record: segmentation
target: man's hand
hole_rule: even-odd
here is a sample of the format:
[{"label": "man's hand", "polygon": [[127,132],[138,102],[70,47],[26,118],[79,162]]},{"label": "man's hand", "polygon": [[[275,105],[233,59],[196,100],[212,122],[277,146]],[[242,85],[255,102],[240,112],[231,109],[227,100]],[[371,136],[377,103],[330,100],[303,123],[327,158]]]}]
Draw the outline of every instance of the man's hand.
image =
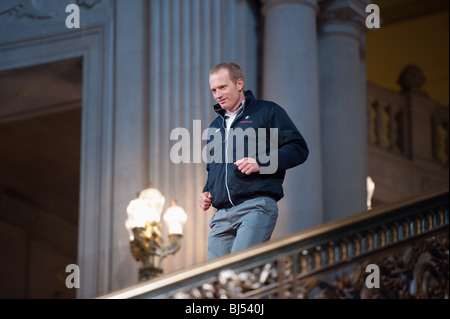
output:
[{"label": "man's hand", "polygon": [[204,211],[208,210],[211,207],[212,203],[212,197],[210,193],[209,192],[205,192],[201,194],[200,194],[199,198],[199,202],[200,206],[203,210]]},{"label": "man's hand", "polygon": [[252,158],[248,158],[246,157],[234,163],[234,165],[236,165],[241,172],[247,175],[252,174],[250,173],[255,173],[260,171],[260,168],[256,160]]}]

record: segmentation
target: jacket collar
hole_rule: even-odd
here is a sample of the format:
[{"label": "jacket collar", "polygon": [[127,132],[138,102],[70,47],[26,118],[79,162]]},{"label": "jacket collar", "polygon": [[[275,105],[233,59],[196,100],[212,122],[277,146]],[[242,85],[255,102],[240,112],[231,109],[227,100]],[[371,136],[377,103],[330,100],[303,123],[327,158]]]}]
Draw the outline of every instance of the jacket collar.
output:
[{"label": "jacket collar", "polygon": [[[244,112],[252,103],[255,98],[251,90],[248,90],[244,92],[245,97],[245,101],[242,112]],[[219,115],[223,117],[224,117],[226,111],[225,110],[221,108],[220,104],[215,104],[213,107],[214,111]]]}]

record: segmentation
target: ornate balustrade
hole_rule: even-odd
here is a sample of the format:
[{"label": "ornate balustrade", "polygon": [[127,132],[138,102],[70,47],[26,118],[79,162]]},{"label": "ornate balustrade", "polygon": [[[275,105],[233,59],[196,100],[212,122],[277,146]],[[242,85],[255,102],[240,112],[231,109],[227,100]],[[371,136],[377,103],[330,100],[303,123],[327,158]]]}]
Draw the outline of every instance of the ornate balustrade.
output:
[{"label": "ornate balustrade", "polygon": [[373,206],[386,203],[396,202],[404,198],[409,198],[438,187],[448,187],[449,151],[449,108],[431,99],[421,88],[425,80],[420,70],[413,66],[407,66],[400,75],[398,82],[402,88],[400,93],[392,91],[367,82],[367,112],[368,174],[376,185],[372,200]]},{"label": "ornate balustrade", "polygon": [[[101,297],[108,298],[284,298],[448,298],[449,283],[448,212],[448,188],[432,191],[410,200],[381,207],[289,236],[285,238],[257,246],[181,271]],[[371,281],[374,277],[379,284],[378,289]]]},{"label": "ornate balustrade", "polygon": [[448,168],[449,162],[449,108],[434,101],[421,88],[425,80],[420,70],[413,66],[407,66],[401,74],[398,81],[402,89],[401,93],[391,91],[370,83],[367,84],[367,114],[368,140],[369,146],[377,147],[402,156],[413,159],[417,158],[432,162],[441,166]]}]

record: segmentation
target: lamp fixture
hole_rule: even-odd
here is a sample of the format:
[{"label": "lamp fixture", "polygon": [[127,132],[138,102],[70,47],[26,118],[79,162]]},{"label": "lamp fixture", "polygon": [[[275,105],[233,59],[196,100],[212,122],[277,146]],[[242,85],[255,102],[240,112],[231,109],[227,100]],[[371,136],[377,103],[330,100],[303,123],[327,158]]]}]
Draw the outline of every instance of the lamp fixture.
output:
[{"label": "lamp fixture", "polygon": [[[161,263],[164,258],[170,254],[174,254],[180,249],[181,243],[183,227],[187,220],[187,216],[184,210],[173,200],[171,205],[166,211],[163,218],[168,228],[169,245],[164,246],[161,232],[162,224],[160,221],[165,201],[165,197],[161,193],[150,184],[149,187],[143,190],[138,194],[136,199],[131,200],[127,208],[127,213],[128,217],[125,224],[130,236],[130,246],[131,252],[136,261],[141,261],[143,265],[139,271],[139,281],[145,281],[156,277],[162,273]],[[158,257],[158,265],[155,264],[155,257]]]},{"label": "lamp fixture", "polygon": [[367,209],[370,210],[372,209],[372,199],[374,192],[375,188],[375,184],[373,180],[369,175],[366,180],[367,186]]}]

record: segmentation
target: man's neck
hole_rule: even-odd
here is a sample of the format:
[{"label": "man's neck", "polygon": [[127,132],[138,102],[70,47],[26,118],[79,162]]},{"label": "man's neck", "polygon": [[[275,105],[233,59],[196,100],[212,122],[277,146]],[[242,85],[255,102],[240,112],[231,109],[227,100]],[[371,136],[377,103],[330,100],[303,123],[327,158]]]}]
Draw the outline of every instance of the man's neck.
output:
[{"label": "man's neck", "polygon": [[231,110],[227,110],[227,113],[230,115],[234,114],[236,111],[240,106],[242,104],[246,97],[244,96],[238,101],[240,102],[236,104]]}]

